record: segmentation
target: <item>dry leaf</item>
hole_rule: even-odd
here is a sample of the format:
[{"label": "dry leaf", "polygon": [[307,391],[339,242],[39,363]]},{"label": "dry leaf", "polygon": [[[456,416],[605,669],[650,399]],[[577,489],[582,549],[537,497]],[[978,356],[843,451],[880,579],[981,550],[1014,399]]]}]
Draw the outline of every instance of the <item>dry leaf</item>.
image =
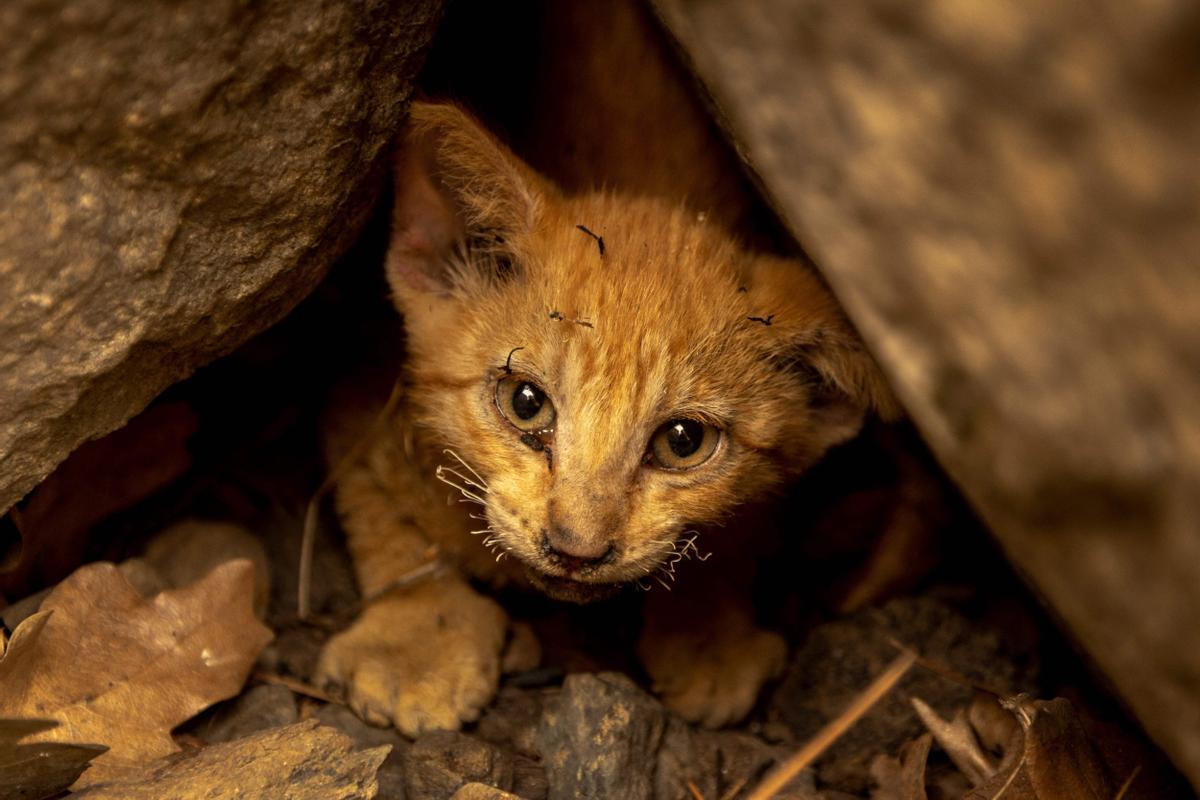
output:
[{"label": "dry leaf", "polygon": [[20,720],[0,719],[0,796],[8,800],[39,800],[57,795],[74,783],[90,761],[106,750],[104,746],[66,744],[53,742],[19,743],[24,738],[53,728],[58,724],[50,720]]},{"label": "dry leaf", "polygon": [[152,762],[114,782],[93,786],[71,797],[89,800],[290,800],[371,800],[378,792],[376,773],[392,748],[388,744],[355,753],[353,740],[339,731],[311,720],[258,733],[249,737]]},{"label": "dry leaf", "polygon": [[143,599],[112,563],[98,563],[82,567],[56,587],[37,612],[18,626],[0,663],[0,717],[55,719],[59,727],[35,735],[31,740],[102,744],[111,749],[92,763],[78,786],[110,778],[125,768],[178,751],[170,736],[171,729],[211,704],[238,693],[256,657],[272,636],[252,615],[253,569],[247,561],[226,562],[194,585]]},{"label": "dry leaf", "polygon": [[972,786],[979,786],[995,774],[997,768],[981,748],[968,720],[966,710],[961,708],[950,722],[944,720],[927,704],[919,698],[913,696],[910,701],[919,717],[957,768],[967,777]]},{"label": "dry leaf", "polygon": [[1113,800],[1118,791],[1083,728],[1072,705],[1063,698],[1035,702],[1016,697],[1009,702],[1020,725],[997,773],[984,784],[968,793],[964,800],[994,800],[998,797],[1008,800]]},{"label": "dry leaf", "polygon": [[925,785],[925,770],[933,739],[932,735],[928,733],[903,745],[899,758],[881,755],[875,758],[870,767],[871,776],[876,785],[871,794],[871,800],[927,800]]}]

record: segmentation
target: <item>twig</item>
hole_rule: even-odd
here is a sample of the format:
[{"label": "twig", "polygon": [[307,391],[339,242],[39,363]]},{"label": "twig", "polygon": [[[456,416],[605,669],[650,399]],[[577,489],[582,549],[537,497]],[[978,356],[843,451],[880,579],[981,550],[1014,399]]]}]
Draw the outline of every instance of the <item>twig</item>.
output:
[{"label": "twig", "polygon": [[1142,768],[1140,764],[1134,768],[1134,769],[1119,789],[1114,798],[1114,800],[1121,800],[1126,794],[1134,781],[1139,774]]},{"label": "twig", "polygon": [[309,501],[305,514],[299,568],[297,606],[297,617],[303,621],[309,617],[312,562],[320,504],[325,495],[335,486],[352,464],[360,459],[369,444],[375,440],[378,427],[394,412],[402,393],[401,381],[397,380],[385,405],[370,426],[354,444],[350,450],[326,477]]},{"label": "twig", "polygon": [[694,782],[688,780],[686,784],[687,789],[695,800],[706,800]]},{"label": "twig", "polygon": [[337,699],[322,690],[303,682],[281,675],[261,671],[253,673],[252,679],[260,683],[282,686],[297,694],[308,697],[328,703],[340,703]]},{"label": "twig", "polygon": [[719,800],[732,800],[742,789],[747,783],[749,779],[748,776],[743,776],[728,789]]},{"label": "twig", "polygon": [[880,676],[861,692],[855,700],[836,718],[823,727],[804,747],[768,775],[749,796],[748,800],[768,800],[792,779],[817,758],[892,689],[917,660],[912,652],[905,652],[892,661]]},{"label": "twig", "polygon": [[364,598],[364,605],[390,592],[411,586],[428,578],[434,577],[442,571],[446,564],[439,560],[433,560],[418,566]]}]

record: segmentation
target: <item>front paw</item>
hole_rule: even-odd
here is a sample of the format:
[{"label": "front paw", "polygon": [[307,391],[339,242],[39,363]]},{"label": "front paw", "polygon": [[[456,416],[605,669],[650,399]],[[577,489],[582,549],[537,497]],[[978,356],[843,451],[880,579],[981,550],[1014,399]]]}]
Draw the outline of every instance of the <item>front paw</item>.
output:
[{"label": "front paw", "polygon": [[315,677],[318,682],[343,686],[350,706],[367,721],[379,725],[392,724],[411,738],[431,729],[457,730],[463,722],[475,720],[497,691],[507,620],[500,606],[454,578],[422,584],[379,598],[368,605],[350,628],[331,639],[322,650]]},{"label": "front paw", "polygon": [[642,660],[664,704],[688,721],[715,728],[739,721],[752,709],[764,684],[780,675],[785,665],[787,648],[784,639],[776,633],[758,629],[728,632],[709,638],[681,633],[643,642],[641,649]]}]

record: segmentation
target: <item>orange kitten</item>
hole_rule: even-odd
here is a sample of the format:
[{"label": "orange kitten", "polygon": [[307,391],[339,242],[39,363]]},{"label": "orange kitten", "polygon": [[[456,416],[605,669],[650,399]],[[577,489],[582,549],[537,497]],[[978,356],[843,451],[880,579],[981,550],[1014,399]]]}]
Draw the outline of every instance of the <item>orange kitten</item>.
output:
[{"label": "orange kitten", "polygon": [[[338,502],[367,606],[355,625],[329,642],[319,665],[322,678],[343,684],[360,713],[410,734],[474,719],[496,690],[507,621],[499,605],[470,588],[465,578],[530,585],[558,599],[581,602],[604,596],[625,585],[661,579],[686,557],[714,551],[718,556],[678,580],[674,593],[650,592],[639,653],[663,700],[689,719],[719,726],[743,716],[784,662],[784,641],[753,623],[746,587],[755,522],[739,512],[814,463],[830,447],[855,435],[870,409],[892,410],[892,400],[876,367],[820,282],[798,263],[747,251],[717,226],[681,206],[602,192],[567,195],[525,165],[460,109],[448,104],[416,104],[396,166],[396,201],[386,270],[409,335],[403,408],[339,486]],[[454,569],[431,580],[389,589],[429,559],[431,548]],[[465,504],[447,505],[439,477],[459,487]]]}]

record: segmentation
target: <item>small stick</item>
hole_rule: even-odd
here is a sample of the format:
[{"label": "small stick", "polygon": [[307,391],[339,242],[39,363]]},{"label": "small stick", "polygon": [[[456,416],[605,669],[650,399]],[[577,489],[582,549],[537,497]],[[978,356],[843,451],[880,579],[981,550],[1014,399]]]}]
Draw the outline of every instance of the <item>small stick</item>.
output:
[{"label": "small stick", "polygon": [[331,695],[311,685],[279,674],[257,671],[252,675],[252,679],[260,683],[282,686],[297,694],[308,697],[328,703],[338,703],[339,701]]},{"label": "small stick", "polygon": [[917,660],[912,652],[905,652],[900,655],[836,718],[823,727],[804,747],[768,775],[749,796],[748,800],[768,800],[779,791],[792,779],[823,753],[842,735],[892,689]]},{"label": "small stick", "polygon": [[748,776],[743,776],[728,789],[720,799],[721,800],[732,800],[741,790],[745,786],[749,779]]},{"label": "small stick", "polygon": [[703,795],[693,781],[688,780],[686,784],[688,790],[694,799],[695,800],[705,800]]},{"label": "small stick", "polygon": [[326,477],[308,503],[304,518],[298,580],[297,615],[301,621],[307,620],[310,613],[310,594],[312,563],[316,531],[321,500],[337,483],[351,466],[361,458],[369,444],[374,441],[377,430],[384,420],[391,416],[399,402],[403,390],[399,378],[393,386],[391,393],[385,405],[366,432],[356,441],[351,449]]},{"label": "small stick", "polygon": [[403,589],[429,578],[437,576],[446,565],[441,561],[436,559],[422,564],[410,570],[378,590],[366,597],[364,605],[386,594],[399,589]]},{"label": "small stick", "polygon": [[1114,797],[1114,800],[1122,800],[1128,791],[1134,781],[1139,774],[1142,768],[1140,764],[1134,768],[1134,769],[1122,785]]}]

